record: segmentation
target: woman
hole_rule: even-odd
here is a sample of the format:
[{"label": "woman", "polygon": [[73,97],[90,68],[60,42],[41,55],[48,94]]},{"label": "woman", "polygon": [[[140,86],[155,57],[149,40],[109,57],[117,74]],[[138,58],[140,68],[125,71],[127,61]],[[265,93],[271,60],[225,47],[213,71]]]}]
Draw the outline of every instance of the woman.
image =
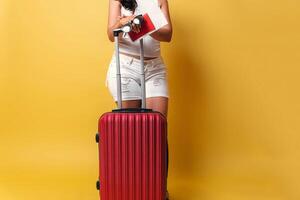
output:
[{"label": "woman", "polygon": [[[114,42],[113,30],[122,27],[134,18],[136,14],[142,14],[146,12],[149,1],[153,1],[161,10],[165,16],[168,22],[169,23],[155,32],[144,38],[144,55],[145,67],[146,103],[146,107],[162,113],[167,119],[168,109],[168,101],[169,95],[168,90],[167,69],[161,56],[160,47],[160,42],[170,42],[172,37],[172,26],[169,13],[168,2],[167,0],[109,0],[109,15],[107,33],[110,41]],[[137,108],[141,107],[141,87],[140,76],[141,72],[140,65],[140,45],[138,41],[134,42],[131,41],[128,36],[120,34],[119,38],[120,58],[120,63],[122,90],[122,108]],[[116,61],[114,53],[107,73],[106,84],[116,103],[117,101],[116,70]],[[135,32],[139,32],[141,27],[134,25],[132,30]],[[169,199],[169,195],[167,191],[166,197]]]},{"label": "woman", "polygon": [[[137,14],[145,13],[147,8],[146,1],[152,1],[160,8],[169,23],[155,32],[149,35],[144,38],[144,55],[145,65],[146,105],[149,108],[162,113],[167,119],[168,109],[168,101],[169,95],[168,90],[167,69],[161,56],[160,47],[160,42],[170,42],[172,37],[172,26],[169,13],[168,2],[167,0],[109,0],[109,14],[107,32],[110,41],[114,42],[113,31],[114,29],[119,28],[131,21]],[[141,98],[140,67],[140,47],[138,41],[132,42],[128,36],[124,34],[120,34],[119,38],[120,56],[120,63],[122,90],[122,108],[137,108],[141,106]],[[115,101],[117,101],[117,94],[115,61],[115,56],[114,53],[107,72],[106,85],[108,88]],[[140,32],[140,27],[136,25],[132,27],[134,32]]]}]

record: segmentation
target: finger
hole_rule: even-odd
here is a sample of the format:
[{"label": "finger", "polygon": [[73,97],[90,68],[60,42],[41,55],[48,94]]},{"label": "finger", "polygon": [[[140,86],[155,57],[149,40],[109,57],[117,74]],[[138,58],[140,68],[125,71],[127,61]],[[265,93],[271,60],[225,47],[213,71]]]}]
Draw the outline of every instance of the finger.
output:
[{"label": "finger", "polygon": [[137,33],[140,31],[138,26],[136,25],[135,24],[135,29]]},{"label": "finger", "polygon": [[130,20],[133,20],[136,16],[137,15],[132,15]]},{"label": "finger", "polygon": [[132,31],[134,31],[135,33],[136,29],[136,28],[134,24],[132,24],[131,27],[132,27]]},{"label": "finger", "polygon": [[139,32],[140,32],[140,26],[136,24],[134,24],[135,28],[136,31]]},{"label": "finger", "polygon": [[136,28],[133,24],[132,29],[132,31],[135,32],[137,32]]},{"label": "finger", "polygon": [[132,17],[128,17],[127,19],[129,23],[130,22],[131,24],[132,18]]},{"label": "finger", "polygon": [[139,31],[138,27],[136,25],[135,30],[137,34]]}]

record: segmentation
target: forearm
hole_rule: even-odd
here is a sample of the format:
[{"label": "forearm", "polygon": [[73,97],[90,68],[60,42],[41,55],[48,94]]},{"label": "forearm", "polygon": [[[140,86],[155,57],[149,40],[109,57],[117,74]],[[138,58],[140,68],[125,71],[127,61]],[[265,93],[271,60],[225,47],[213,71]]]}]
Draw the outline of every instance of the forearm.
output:
[{"label": "forearm", "polygon": [[172,38],[172,29],[170,28],[166,28],[162,27],[162,28],[155,32],[151,34],[150,35],[150,36],[159,41],[164,42],[170,42]]},{"label": "forearm", "polygon": [[[111,42],[114,42],[114,38],[113,31],[114,30],[123,26],[122,25],[120,22],[121,21],[117,21],[115,24],[107,29],[107,33],[108,37]],[[123,36],[121,35],[123,34],[119,34],[119,37]]]}]

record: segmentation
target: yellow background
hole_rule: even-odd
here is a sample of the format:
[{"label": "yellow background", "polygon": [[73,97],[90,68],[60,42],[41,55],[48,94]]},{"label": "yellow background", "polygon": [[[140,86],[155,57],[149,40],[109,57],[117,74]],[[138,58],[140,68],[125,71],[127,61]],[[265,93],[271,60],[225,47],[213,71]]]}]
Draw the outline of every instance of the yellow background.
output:
[{"label": "yellow background", "polygon": [[[170,164],[169,189],[172,199],[181,200],[300,200],[300,96],[299,92],[300,56],[300,3],[296,0],[218,0],[196,1],[169,0],[174,29],[173,42],[162,44],[162,50],[169,72],[170,89],[169,124]],[[110,95],[104,84],[108,64],[112,55],[113,47],[106,35],[106,29],[108,0],[92,0],[88,1],[76,0],[28,0],[24,1],[10,0],[0,0],[0,7],[0,135],[0,198],[4,200],[54,200],[98,200],[95,184],[98,174],[97,146],[94,141],[98,118],[101,114],[115,107]]]}]

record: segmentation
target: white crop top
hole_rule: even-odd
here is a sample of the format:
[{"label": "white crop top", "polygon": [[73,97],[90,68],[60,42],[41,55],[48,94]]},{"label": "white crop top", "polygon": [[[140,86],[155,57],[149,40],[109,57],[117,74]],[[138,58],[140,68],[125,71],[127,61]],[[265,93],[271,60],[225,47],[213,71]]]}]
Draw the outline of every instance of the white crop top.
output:
[{"label": "white crop top", "polygon": [[[119,41],[119,49],[121,53],[125,53],[139,56],[140,54],[140,44],[138,40],[134,42],[132,42],[128,35],[129,34],[123,34],[123,35]],[[144,56],[147,57],[159,57],[160,55],[160,41],[157,40],[153,38],[149,35],[148,35],[143,38],[144,43]],[[139,14],[144,14],[146,11],[146,7],[143,3],[143,1],[155,1],[158,7],[159,5],[158,0],[136,0],[138,5],[136,9],[134,14],[138,15]],[[128,16],[133,15],[132,11],[126,10],[122,5],[121,10],[121,15]]]}]

